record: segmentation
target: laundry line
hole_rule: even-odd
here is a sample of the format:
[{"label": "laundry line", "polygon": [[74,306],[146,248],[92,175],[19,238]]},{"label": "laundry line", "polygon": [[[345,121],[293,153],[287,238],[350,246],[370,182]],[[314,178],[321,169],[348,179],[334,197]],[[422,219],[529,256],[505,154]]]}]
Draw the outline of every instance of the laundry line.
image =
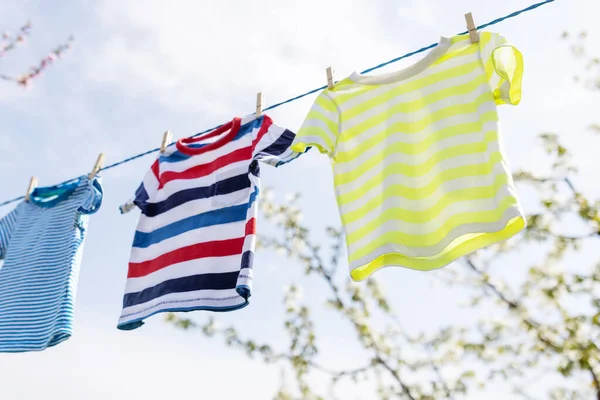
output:
[{"label": "laundry line", "polygon": [[[497,24],[505,20],[513,18],[526,12],[534,10],[541,6],[554,2],[555,0],[546,0],[541,2],[533,4],[527,7],[498,18],[486,23],[477,26],[478,30]],[[436,47],[438,43],[434,43],[429,45],[395,58],[362,71],[361,74],[365,74],[384,67],[391,64]],[[263,109],[263,111],[271,110],[321,91],[328,87],[324,84],[323,86],[313,89],[304,93],[272,105]],[[147,151],[127,158],[101,168],[98,172],[105,171],[119,166],[150,154],[160,151],[160,147],[158,147]],[[26,196],[20,196],[0,203],[0,207],[24,199]],[[189,137],[197,137],[220,127],[220,124],[216,126],[202,131],[195,134]],[[470,33],[467,31],[458,33],[458,35],[464,35]],[[62,183],[70,181],[70,179]]]}]

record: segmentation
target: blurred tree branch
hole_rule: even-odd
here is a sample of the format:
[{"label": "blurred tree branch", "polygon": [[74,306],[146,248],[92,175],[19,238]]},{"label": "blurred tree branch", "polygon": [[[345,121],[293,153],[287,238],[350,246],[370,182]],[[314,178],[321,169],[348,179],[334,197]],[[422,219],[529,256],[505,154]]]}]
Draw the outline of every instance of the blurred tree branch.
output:
[{"label": "blurred tree branch", "polygon": [[[52,64],[58,59],[62,57],[71,48],[74,37],[70,36],[66,42],[55,47],[48,55],[44,56],[36,66],[32,66],[28,71],[19,75],[9,75],[4,73],[0,73],[0,80],[15,82],[20,85],[26,87],[30,86],[33,80],[38,77]],[[0,42],[0,60],[4,57],[11,51],[18,47],[18,45],[25,43],[26,39],[30,34],[32,26],[30,22],[21,27],[18,34],[12,35],[8,32],[3,33]]]},{"label": "blurred tree branch", "polygon": [[18,35],[12,35],[8,32],[4,32],[1,37],[0,46],[0,58],[5,57],[8,52],[14,49],[19,45],[25,42],[26,38],[30,33],[32,23],[28,22],[20,28]]}]

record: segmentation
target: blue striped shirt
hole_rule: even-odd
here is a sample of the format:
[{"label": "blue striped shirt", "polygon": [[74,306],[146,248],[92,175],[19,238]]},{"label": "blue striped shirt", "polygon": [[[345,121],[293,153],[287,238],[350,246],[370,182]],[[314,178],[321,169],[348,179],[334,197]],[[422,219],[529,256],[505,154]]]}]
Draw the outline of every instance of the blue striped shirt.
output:
[{"label": "blue striped shirt", "polygon": [[14,352],[39,351],[58,344],[71,336],[73,327],[74,305],[76,288],[84,241],[87,230],[89,215],[97,211],[102,203],[102,188],[99,179],[89,180],[86,175],[60,185],[35,189],[30,197],[30,201],[21,203],[0,221],[0,259],[4,259],[4,264],[0,269],[0,352]]}]

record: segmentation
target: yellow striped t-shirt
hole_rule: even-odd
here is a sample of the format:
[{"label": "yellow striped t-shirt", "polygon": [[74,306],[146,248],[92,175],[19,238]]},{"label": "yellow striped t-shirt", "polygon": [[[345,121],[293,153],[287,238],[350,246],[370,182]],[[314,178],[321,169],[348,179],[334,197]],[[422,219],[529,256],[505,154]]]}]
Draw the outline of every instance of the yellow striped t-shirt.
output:
[{"label": "yellow striped t-shirt", "polygon": [[312,145],[331,157],[337,201],[345,233],[351,277],[355,280],[363,280],[382,267],[401,266],[421,270],[440,268],[469,253],[513,236],[525,227],[525,220],[502,148],[497,110],[499,103],[516,105],[520,102],[523,65],[521,53],[498,33],[480,32],[480,43],[472,44],[467,36],[442,37],[438,45],[417,63],[408,68],[384,75],[370,76],[355,73],[320,93],[296,137],[292,149],[300,152]]}]

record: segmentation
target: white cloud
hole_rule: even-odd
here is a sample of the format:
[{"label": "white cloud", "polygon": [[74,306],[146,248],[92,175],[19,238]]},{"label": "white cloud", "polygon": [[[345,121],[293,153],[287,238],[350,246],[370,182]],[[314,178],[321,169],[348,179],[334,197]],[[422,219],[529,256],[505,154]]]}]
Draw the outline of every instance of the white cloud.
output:
[{"label": "white cloud", "polygon": [[[267,398],[275,390],[276,376],[272,368],[260,366],[235,350],[225,348],[217,339],[211,340],[190,332],[184,332],[168,326],[144,328],[153,334],[118,331],[111,326],[102,327],[97,324],[87,325],[79,323],[72,338],[56,347],[50,348],[40,353],[0,354],[0,374],[3,378],[0,387],[0,399],[15,400],[46,399],[50,400],[67,399],[103,400],[108,399],[133,399],[144,398],[149,400],[171,398],[223,398],[220,396],[234,396],[238,386],[230,386],[232,375],[235,383],[241,385],[252,394],[249,398],[256,399]],[[274,380],[267,384],[253,378],[253,374],[243,373],[250,368]],[[212,376],[211,370],[228,371],[232,374],[224,373]]]},{"label": "white cloud", "polygon": [[254,93],[261,90],[272,100],[285,97],[324,81],[324,69],[331,63],[343,59],[346,65],[363,65],[390,44],[375,8],[368,0],[354,2],[350,8],[345,1],[329,1],[277,2],[264,0],[249,3],[232,1],[210,3],[177,1],[166,3],[158,1],[128,1],[106,0],[97,8],[101,23],[108,36],[95,57],[89,59],[89,77],[100,83],[109,84],[128,95],[151,96],[164,105],[191,110],[230,114],[232,106],[253,109]]},{"label": "white cloud", "polygon": [[[436,9],[430,1],[424,0],[411,0],[413,1],[403,2],[398,5],[396,9],[396,13],[397,17],[415,23],[421,27],[432,31],[438,33],[437,30],[439,23],[437,18]],[[444,34],[443,32],[438,34]]]}]

